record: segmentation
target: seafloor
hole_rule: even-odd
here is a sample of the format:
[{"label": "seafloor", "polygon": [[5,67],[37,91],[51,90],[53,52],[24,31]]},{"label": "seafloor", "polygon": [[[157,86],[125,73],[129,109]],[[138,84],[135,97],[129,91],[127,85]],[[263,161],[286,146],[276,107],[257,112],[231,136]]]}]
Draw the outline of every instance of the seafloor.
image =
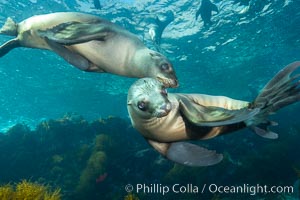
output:
[{"label": "seafloor", "polygon": [[[44,121],[39,124],[35,130],[31,130],[24,124],[17,124],[5,133],[0,135],[0,157],[1,161],[0,174],[2,184],[18,182],[24,179],[47,185],[54,188],[61,188],[62,199],[150,199],[258,199],[293,199],[300,188],[295,188],[294,193],[270,194],[230,194],[212,193],[208,191],[200,192],[187,191],[178,193],[170,192],[163,195],[157,189],[155,192],[154,186],[159,187],[177,185],[193,188],[197,187],[201,188],[204,184],[229,185],[233,186],[246,184],[250,185],[293,185],[300,177],[300,161],[295,158],[299,153],[299,126],[292,126],[289,131],[280,139],[276,141],[262,140],[256,144],[249,139],[259,137],[246,130],[212,140],[201,142],[201,144],[210,148],[218,147],[218,151],[223,152],[226,159],[216,166],[192,168],[175,164],[159,156],[130,125],[130,121],[115,117],[110,117],[89,122],[80,116],[68,114],[60,119]],[[124,187],[129,184],[134,185],[139,184],[144,184],[152,187],[145,192],[141,191],[134,191],[128,195]]]}]

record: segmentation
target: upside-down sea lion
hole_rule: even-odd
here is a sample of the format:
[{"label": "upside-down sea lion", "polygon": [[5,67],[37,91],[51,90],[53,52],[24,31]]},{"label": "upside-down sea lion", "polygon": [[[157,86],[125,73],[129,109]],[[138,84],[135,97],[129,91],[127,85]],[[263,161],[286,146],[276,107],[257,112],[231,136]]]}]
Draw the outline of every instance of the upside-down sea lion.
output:
[{"label": "upside-down sea lion", "polygon": [[173,21],[174,21],[174,13],[171,11],[167,11],[169,12],[166,12],[165,16],[161,17],[162,16],[157,15],[155,19],[155,23],[154,25],[150,27],[149,32],[150,37],[157,49],[158,48],[159,48],[160,43],[161,45],[161,40],[162,34],[165,28]]},{"label": "upside-down sea lion", "polygon": [[72,12],[61,12],[49,14],[33,16],[17,24],[9,17],[4,26],[1,28],[0,33],[15,36],[15,38],[7,42],[0,47],[0,57],[4,55],[16,47],[27,47],[51,50],[58,54],[71,64],[84,71],[99,72],[106,72],[129,77],[152,77],[157,79],[164,83],[167,87],[177,87],[177,79],[171,63],[165,56],[155,51],[148,49],[137,36],[107,20],[92,15]]},{"label": "upside-down sea lion", "polygon": [[181,142],[185,140],[209,139],[220,135],[247,127],[251,129],[259,135],[266,138],[273,139],[279,137],[276,133],[269,131],[268,126],[277,124],[267,119],[268,115],[275,112],[281,108],[300,100],[300,95],[299,80],[300,74],[291,77],[291,74],[300,67],[300,62],[295,62],[290,64],[283,69],[271,80],[268,83],[253,102],[249,102],[237,100],[222,96],[214,96],[199,94],[167,94],[164,86],[155,79],[147,78],[140,79],[131,86],[128,93],[128,111],[133,125],[149,142],[162,155],[175,162],[190,166],[206,166],[216,164],[222,160],[222,155],[187,142]]},{"label": "upside-down sea lion", "polygon": [[197,10],[196,15],[196,21],[199,15],[200,15],[203,21],[205,26],[212,23],[211,20],[213,10],[214,11],[218,13],[219,11],[216,5],[214,4],[209,0],[202,0],[202,2],[200,8]]},{"label": "upside-down sea lion", "polygon": [[101,5],[99,0],[93,0],[95,8],[97,9],[101,9]]}]

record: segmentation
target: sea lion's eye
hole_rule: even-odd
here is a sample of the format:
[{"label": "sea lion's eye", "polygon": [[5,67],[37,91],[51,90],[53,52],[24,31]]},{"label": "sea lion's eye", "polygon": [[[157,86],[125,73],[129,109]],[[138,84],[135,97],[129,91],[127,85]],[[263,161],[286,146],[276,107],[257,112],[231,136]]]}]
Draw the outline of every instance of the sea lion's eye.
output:
[{"label": "sea lion's eye", "polygon": [[137,107],[142,111],[146,111],[147,110],[147,106],[145,102],[144,101],[140,101],[139,103],[138,101]]},{"label": "sea lion's eye", "polygon": [[165,63],[160,66],[163,71],[166,71],[170,69],[170,67],[168,63]]}]

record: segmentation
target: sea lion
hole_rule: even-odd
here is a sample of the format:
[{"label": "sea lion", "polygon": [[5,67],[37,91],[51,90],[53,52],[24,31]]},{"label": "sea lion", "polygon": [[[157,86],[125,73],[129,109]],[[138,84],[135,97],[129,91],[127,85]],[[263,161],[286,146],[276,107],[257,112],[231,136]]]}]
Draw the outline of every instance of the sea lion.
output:
[{"label": "sea lion", "polygon": [[150,37],[152,41],[158,50],[159,48],[159,44],[160,46],[162,34],[165,28],[173,21],[174,21],[174,13],[171,11],[166,12],[166,15],[162,16],[158,16],[158,14],[155,19],[155,24],[150,27],[149,32]]},{"label": "sea lion", "polygon": [[94,4],[94,7],[97,9],[101,9],[101,5],[99,0],[93,0]]},{"label": "sea lion", "polygon": [[218,13],[219,11],[216,5],[214,4],[209,0],[202,0],[202,2],[200,8],[197,10],[196,15],[196,21],[199,15],[200,15],[203,21],[205,26],[212,23],[211,20],[213,10],[214,11]]},{"label": "sea lion", "polygon": [[201,140],[208,139],[247,127],[259,135],[266,138],[275,139],[279,136],[267,128],[277,124],[268,120],[267,117],[281,108],[296,102],[300,100],[300,90],[299,86],[300,82],[300,73],[293,76],[290,75],[300,66],[300,62],[295,62],[290,64],[280,71],[263,89],[253,102],[242,101],[233,99],[223,96],[213,96],[201,94],[179,94],[181,93],[168,94],[164,86],[156,80],[151,78],[144,78],[137,81],[129,88],[127,105],[132,124],[158,152],[167,158],[173,161],[184,165],[193,166],[207,166],[216,164],[222,160],[222,155],[193,144],[182,141],[187,140]]},{"label": "sea lion", "polygon": [[105,72],[130,77],[151,77],[156,78],[164,83],[168,87],[178,87],[177,79],[171,63],[165,56],[155,51],[148,49],[137,36],[109,21],[92,15],[73,12],[61,12],[34,16],[27,19],[18,24],[14,22],[11,18],[8,18],[5,24],[0,31],[1,34],[16,36],[17,37],[0,46],[0,58],[14,48],[19,47],[27,47],[51,50],[58,54],[68,62],[78,68],[85,71],[92,72]]}]

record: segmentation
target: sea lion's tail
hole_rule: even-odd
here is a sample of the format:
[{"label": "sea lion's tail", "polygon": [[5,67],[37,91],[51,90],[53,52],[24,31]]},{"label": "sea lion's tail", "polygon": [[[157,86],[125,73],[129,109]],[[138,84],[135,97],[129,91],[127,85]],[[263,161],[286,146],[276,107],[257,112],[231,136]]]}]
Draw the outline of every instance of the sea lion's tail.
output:
[{"label": "sea lion's tail", "polygon": [[8,17],[5,23],[1,29],[0,30],[0,34],[4,34],[13,36],[17,36],[18,32],[17,33],[18,25],[12,18]]},{"label": "sea lion's tail", "polygon": [[273,114],[278,110],[284,107],[294,103],[300,100],[300,73],[291,76],[300,66],[300,61],[292,63],[288,65],[276,74],[266,85],[262,90],[253,103],[250,104],[250,107],[255,108],[259,108],[260,112],[250,119],[245,121],[248,127],[249,127],[259,135],[266,138],[273,139],[277,138],[278,136],[277,134],[269,130],[267,126],[274,126],[278,124],[267,119],[268,115]]}]

